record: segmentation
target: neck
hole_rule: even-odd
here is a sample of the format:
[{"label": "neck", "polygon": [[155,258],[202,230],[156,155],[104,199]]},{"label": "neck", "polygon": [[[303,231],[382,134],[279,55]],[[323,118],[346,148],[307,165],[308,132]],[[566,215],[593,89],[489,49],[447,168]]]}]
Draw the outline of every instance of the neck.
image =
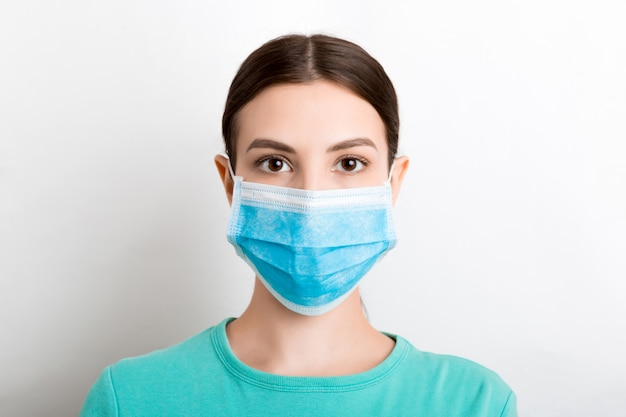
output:
[{"label": "neck", "polygon": [[234,354],[243,362],[256,369],[267,372],[284,375],[317,376],[329,376],[353,374],[373,368],[386,358],[393,348],[393,341],[376,330],[370,325],[362,310],[358,288],[344,302],[329,312],[319,316],[304,316],[290,311],[277,301],[257,278],[251,302],[240,318],[230,323],[227,328],[227,335]]}]

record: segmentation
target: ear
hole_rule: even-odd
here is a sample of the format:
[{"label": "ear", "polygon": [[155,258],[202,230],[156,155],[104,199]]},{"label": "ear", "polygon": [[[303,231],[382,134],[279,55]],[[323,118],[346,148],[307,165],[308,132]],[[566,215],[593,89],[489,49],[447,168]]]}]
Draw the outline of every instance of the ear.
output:
[{"label": "ear", "polygon": [[234,183],[232,178],[230,174],[229,165],[229,159],[222,155],[215,155],[214,161],[225,190],[229,205],[232,205],[232,201],[233,187]]},{"label": "ear", "polygon": [[391,179],[392,197],[392,201],[393,205],[395,205],[403,180],[408,168],[409,164],[409,159],[406,155],[395,159],[394,162],[392,175]]}]

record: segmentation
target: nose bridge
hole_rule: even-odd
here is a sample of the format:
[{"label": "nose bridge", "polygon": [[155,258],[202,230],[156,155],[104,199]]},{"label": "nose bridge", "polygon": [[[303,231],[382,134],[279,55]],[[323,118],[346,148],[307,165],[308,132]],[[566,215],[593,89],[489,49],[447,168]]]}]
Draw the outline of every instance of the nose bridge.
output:
[{"label": "nose bridge", "polygon": [[314,156],[309,156],[300,165],[297,170],[293,187],[308,190],[319,190],[331,188],[333,187],[328,184],[329,180],[323,168],[324,165],[320,162],[315,160]]},{"label": "nose bridge", "polygon": [[316,173],[309,167],[309,169],[301,169],[297,176],[296,185],[295,183],[296,188],[308,190],[317,190],[322,189],[321,184],[321,180],[320,175]]}]

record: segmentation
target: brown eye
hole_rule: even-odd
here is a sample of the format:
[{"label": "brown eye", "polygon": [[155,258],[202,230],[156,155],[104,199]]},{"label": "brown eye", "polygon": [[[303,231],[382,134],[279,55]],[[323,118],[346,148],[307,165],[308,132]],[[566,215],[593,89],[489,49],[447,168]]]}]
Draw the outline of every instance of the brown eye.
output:
[{"label": "brown eye", "polygon": [[270,171],[277,172],[281,171],[283,169],[284,163],[282,160],[276,159],[272,159],[268,160],[268,168]]},{"label": "brown eye", "polygon": [[257,164],[263,171],[275,173],[286,172],[291,170],[290,166],[286,161],[281,158],[277,157],[268,157],[258,161]]},{"label": "brown eye", "polygon": [[335,167],[335,170],[342,172],[349,173],[355,173],[363,169],[367,164],[367,162],[355,157],[345,157],[340,160]]},{"label": "brown eye", "polygon": [[356,169],[357,167],[358,161],[354,159],[343,159],[341,162],[341,166],[344,171],[352,171]]}]

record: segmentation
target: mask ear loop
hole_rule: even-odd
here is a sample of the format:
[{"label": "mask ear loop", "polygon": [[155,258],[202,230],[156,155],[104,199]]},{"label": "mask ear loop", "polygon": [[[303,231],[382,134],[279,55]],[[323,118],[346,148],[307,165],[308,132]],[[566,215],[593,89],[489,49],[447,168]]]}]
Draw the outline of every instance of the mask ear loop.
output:
[{"label": "mask ear loop", "polygon": [[234,171],[232,167],[230,159],[228,161],[228,169],[231,177],[234,181],[235,176]]},{"label": "mask ear loop", "polygon": [[232,166],[231,161],[228,155],[228,154],[225,153],[221,155],[228,160],[228,170],[232,180],[236,179],[235,178],[235,176],[234,171]]}]

